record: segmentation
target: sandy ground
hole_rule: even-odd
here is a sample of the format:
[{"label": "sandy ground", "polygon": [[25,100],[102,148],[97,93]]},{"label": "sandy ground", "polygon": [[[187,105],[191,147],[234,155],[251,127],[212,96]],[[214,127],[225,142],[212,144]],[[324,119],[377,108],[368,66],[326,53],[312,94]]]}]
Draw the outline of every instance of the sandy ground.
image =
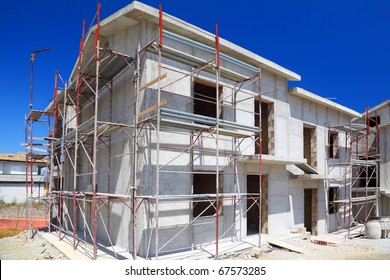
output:
[{"label": "sandy ground", "polygon": [[29,236],[29,231],[25,231],[16,236],[4,238],[0,239],[0,260],[63,260],[67,258],[58,250],[43,238],[36,233],[31,239]]},{"label": "sandy ground", "polygon": [[[66,259],[66,257],[58,250],[38,234],[32,234],[33,238],[30,238],[30,231],[24,231],[18,235],[0,239],[0,260],[43,260]],[[6,226],[5,223],[11,218],[21,218],[17,225],[18,228],[25,228],[25,220],[26,210],[25,205],[6,205],[1,207],[0,208],[0,222],[4,224],[0,226]],[[32,213],[34,218],[39,218],[43,220],[48,218],[48,208],[46,204],[35,205]],[[13,224],[10,227],[15,228]]]},{"label": "sandy ground", "polygon": [[[347,239],[331,234],[310,240],[299,236],[292,237],[281,240],[284,242],[305,253],[301,253],[293,252],[285,248],[269,245],[270,244],[263,246],[261,251],[259,252],[253,249],[231,254],[226,256],[226,259],[252,259],[275,260],[390,260],[390,239],[382,239],[374,240],[366,239],[364,236],[351,239]],[[325,245],[314,244],[315,240],[333,240],[322,244],[327,244]]]},{"label": "sandy ground", "polygon": [[[299,235],[293,235],[279,240],[296,248],[303,253],[293,252],[281,247],[273,246],[267,243],[262,246],[261,250],[255,249],[249,249],[238,252],[230,252],[219,258],[222,259],[245,259],[249,260],[253,259],[274,260],[390,260],[390,239],[379,239],[377,240],[367,239],[363,236],[350,239],[345,238],[345,234],[331,234],[319,237],[314,237]],[[29,231],[25,231],[16,236],[4,238],[0,239],[0,260],[46,260],[67,259],[65,255],[41,236],[38,231],[31,239]],[[20,217],[26,214],[23,206],[0,207],[0,218]],[[47,206],[42,205],[34,210],[33,216],[37,218],[47,218]],[[315,240],[325,241],[315,243]]]},{"label": "sandy ground", "polygon": [[[250,249],[239,252],[232,252],[220,257],[220,259],[224,259],[253,260],[257,259],[266,260],[390,260],[390,239],[386,239],[370,240],[363,237],[328,243],[330,245],[319,245],[312,242],[313,240],[305,240],[299,237],[292,237],[287,239],[283,239],[283,242],[290,244],[299,249],[305,251],[303,254],[289,251],[285,249],[274,246],[264,245],[261,251],[254,249]],[[38,233],[31,240],[29,237],[29,232],[26,231],[16,236],[0,239],[0,260],[60,260],[67,259],[66,256],[52,245]]]}]

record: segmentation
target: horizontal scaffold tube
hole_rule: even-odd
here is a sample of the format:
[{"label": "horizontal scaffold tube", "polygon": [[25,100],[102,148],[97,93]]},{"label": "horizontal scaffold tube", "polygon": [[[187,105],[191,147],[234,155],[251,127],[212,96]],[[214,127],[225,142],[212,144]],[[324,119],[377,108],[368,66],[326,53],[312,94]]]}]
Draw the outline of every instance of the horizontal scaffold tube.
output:
[{"label": "horizontal scaffold tube", "polygon": [[[212,125],[216,125],[217,121],[216,118],[209,117],[190,113],[179,111],[164,108],[160,108],[161,116],[173,117],[176,118],[189,120],[194,121],[202,122],[206,124]],[[231,128],[238,129],[246,131],[255,132],[253,133],[259,132],[260,128],[258,127],[245,125],[234,122],[219,119],[219,123],[220,125],[227,128]]]}]

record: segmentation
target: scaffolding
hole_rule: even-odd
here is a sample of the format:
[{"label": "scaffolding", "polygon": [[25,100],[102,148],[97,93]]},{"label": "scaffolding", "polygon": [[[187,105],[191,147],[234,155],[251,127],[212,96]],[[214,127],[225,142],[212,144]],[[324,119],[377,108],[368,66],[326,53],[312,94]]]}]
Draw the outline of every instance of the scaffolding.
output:
[{"label": "scaffolding", "polygon": [[[328,197],[331,202],[327,210],[327,216],[329,220],[329,212],[336,213],[337,229],[348,229],[348,238],[351,238],[351,229],[360,223],[365,225],[370,218],[378,215],[379,184],[378,165],[380,161],[379,144],[379,140],[378,117],[376,112],[370,117],[367,105],[366,112],[362,118],[351,120],[349,125],[344,125],[328,126],[328,161],[329,173],[335,167],[342,167],[343,172],[342,176],[337,180],[340,186],[334,194],[332,198]],[[332,158],[338,153],[341,146],[339,142],[338,133],[343,133],[345,136],[345,144],[344,159],[332,163]],[[337,213],[343,214],[338,217]]]},{"label": "scaffolding", "polygon": [[[25,118],[25,142],[21,145],[25,146],[26,157],[25,155],[26,165],[25,173],[26,175],[26,203],[25,207],[26,211],[26,229],[28,229],[30,238],[33,236],[33,215],[34,209],[38,203],[47,202],[48,186],[49,186],[48,177],[44,172],[48,170],[47,166],[49,162],[50,147],[47,136],[43,136],[41,134],[48,135],[50,131],[50,115],[43,111],[35,110],[34,111],[31,106],[30,112]],[[42,179],[44,177],[43,188],[41,188]],[[36,137],[38,133],[42,137]],[[36,181],[37,178],[39,182]]]},{"label": "scaffolding", "polygon": [[[220,50],[218,28],[216,24],[215,45],[211,47],[163,29],[163,14],[161,4],[159,12],[158,36],[143,46],[139,43],[134,56],[121,53],[102,47],[100,16],[100,3],[97,12],[87,36],[94,34],[94,46],[86,45],[84,21],[76,74],[72,76],[69,83],[64,82],[63,90],[58,89],[59,74],[57,72],[52,107],[54,122],[51,146],[50,205],[51,211],[50,228],[56,232],[60,240],[66,235],[72,236],[74,249],[82,246],[86,254],[95,260],[100,242],[98,238],[98,225],[103,228],[107,241],[116,255],[114,242],[110,235],[109,217],[114,203],[120,203],[131,211],[129,221],[130,250],[135,260],[138,256],[140,239],[147,240],[142,249],[145,257],[158,259],[160,255],[198,248],[206,244],[215,244],[214,258],[218,258],[220,242],[240,240],[242,235],[237,232],[249,210],[258,207],[258,247],[261,242],[262,141],[261,120],[261,70],[224,54]],[[130,79],[132,83],[133,116],[123,116],[123,122],[113,122],[112,102],[115,80]],[[163,178],[181,175],[193,180],[194,174],[211,175],[215,183],[215,189],[210,192],[183,191],[177,186],[167,186]],[[125,193],[110,189],[110,182],[116,175],[110,161],[127,156],[130,162],[129,179]],[[189,80],[192,84],[201,78],[203,85],[214,89],[213,97],[191,90],[190,96],[179,90],[182,80]],[[253,154],[258,145],[258,169],[255,173],[239,169],[240,156]],[[194,241],[193,230],[201,226],[214,227],[215,237],[209,241]],[[239,176],[258,175],[258,191],[250,193],[239,185]],[[211,105],[214,113],[190,113],[188,107],[194,108],[194,102]],[[112,150],[118,137],[126,138],[130,148],[121,153]],[[168,208],[173,212],[185,212],[185,219],[178,217],[176,222],[167,222],[165,212]],[[174,45],[182,45],[199,51],[205,57],[195,56],[177,49]],[[186,233],[190,239],[189,246],[178,246],[176,241]],[[239,119],[239,112],[247,115],[255,125],[242,123]],[[188,139],[182,143],[167,143],[166,139]],[[108,186],[101,186],[100,182],[104,174]],[[174,165],[178,160],[182,161],[182,171]],[[223,184],[230,178],[230,192]],[[242,71],[234,71],[228,68],[229,63]],[[153,177],[153,182],[145,183],[145,176]],[[138,236],[141,228],[146,230],[145,237]],[[183,65],[181,69],[171,66],[171,62]],[[143,151],[148,149],[148,158],[141,158]],[[231,112],[229,120],[221,112]],[[102,152],[105,148],[108,158],[102,158]],[[145,65],[152,65],[153,69],[148,72]],[[239,105],[251,103],[251,108]],[[207,168],[200,159],[208,161]],[[98,103],[103,96],[106,102]],[[190,105],[180,107],[177,103]],[[149,172],[145,174],[145,164]],[[200,209],[196,214],[194,208]]]},{"label": "scaffolding", "polygon": [[[25,116],[24,127],[25,138],[22,144],[25,148],[25,162],[26,200],[25,204],[26,216],[26,227],[29,231],[29,237],[33,238],[33,221],[32,223],[34,207],[39,203],[47,201],[48,187],[49,185],[47,173],[50,160],[50,138],[47,137],[51,130],[51,114],[44,110],[35,110],[33,106],[33,88],[34,66],[35,58],[39,53],[52,50],[50,48],[49,48],[32,51],[30,55],[30,95],[29,114]],[[43,192],[41,192],[41,188],[42,178],[44,182]]]}]

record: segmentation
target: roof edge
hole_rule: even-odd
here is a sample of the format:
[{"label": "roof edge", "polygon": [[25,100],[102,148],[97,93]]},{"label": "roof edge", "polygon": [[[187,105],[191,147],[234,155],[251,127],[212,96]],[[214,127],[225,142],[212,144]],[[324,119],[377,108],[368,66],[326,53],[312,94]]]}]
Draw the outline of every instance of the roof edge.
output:
[{"label": "roof edge", "polygon": [[299,87],[289,88],[289,93],[300,97],[314,102],[325,106],[344,113],[354,117],[361,118],[362,114],[356,111],[344,106],[315,94],[304,89]]},{"label": "roof edge", "polygon": [[[390,99],[388,99],[382,102],[370,109],[368,111],[369,114],[378,110],[386,106],[390,106]],[[365,115],[365,112],[363,112],[362,115]]]},{"label": "roof edge", "polygon": [[[278,64],[258,55],[223,38],[220,38],[221,53],[227,53],[232,52],[236,54],[235,58],[240,60],[240,56],[249,60],[252,60],[255,67],[259,67],[263,69],[282,76],[290,81],[300,81],[302,76]],[[213,45],[215,42],[215,35],[203,29],[169,14],[163,12],[163,22],[169,31],[181,30],[186,33],[186,35],[180,34],[178,35],[186,36],[190,39],[195,40],[199,40],[201,37],[204,44],[205,40],[209,45]],[[139,17],[146,21],[153,22],[158,24],[159,14],[159,10],[138,1],[133,1],[133,2],[107,17],[101,21],[101,27],[104,28],[104,26],[121,17],[135,12],[138,14],[138,18],[133,18],[137,21]],[[95,24],[89,31],[86,37],[86,41],[94,39],[90,35],[97,29]],[[70,77],[74,76],[77,69],[77,60],[76,64],[73,68]],[[143,17],[139,15],[143,13]]]}]

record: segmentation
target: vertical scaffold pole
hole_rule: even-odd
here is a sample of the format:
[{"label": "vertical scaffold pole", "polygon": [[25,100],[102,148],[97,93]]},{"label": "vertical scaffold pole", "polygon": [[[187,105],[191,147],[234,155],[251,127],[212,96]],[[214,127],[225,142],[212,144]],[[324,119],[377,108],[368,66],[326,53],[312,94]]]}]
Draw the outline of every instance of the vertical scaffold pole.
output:
[{"label": "vertical scaffold pole", "polygon": [[93,149],[93,153],[92,156],[93,160],[92,183],[92,193],[93,191],[92,198],[92,217],[93,239],[93,259],[97,259],[97,222],[96,218],[98,210],[96,206],[97,201],[96,200],[96,190],[97,160],[97,127],[98,109],[99,83],[100,59],[99,61],[100,38],[100,10],[102,4],[98,3],[97,8],[97,26],[95,32],[95,46],[94,59],[96,63],[96,73],[95,98],[94,121]]},{"label": "vertical scaffold pole", "polygon": [[262,120],[261,99],[262,95],[261,92],[262,88],[261,81],[261,70],[259,67],[258,79],[259,79],[258,83],[259,103],[259,232],[258,247],[262,246],[261,245],[262,222],[262,174],[263,170],[262,161],[262,144],[263,146],[262,139]]},{"label": "vertical scaffold pole", "polygon": [[140,53],[141,47],[139,42],[138,45],[137,54],[136,58],[135,85],[134,117],[133,140],[133,175],[132,198],[132,205],[131,209],[132,213],[132,225],[133,223],[132,232],[132,250],[134,261],[137,257],[137,248],[136,244],[137,240],[137,233],[136,229],[137,225],[136,214],[136,206],[137,184],[137,173],[138,151],[137,147],[138,127],[138,120],[139,106],[138,104],[140,80]]},{"label": "vertical scaffold pole", "polygon": [[50,195],[49,202],[49,232],[51,232],[51,228],[52,208],[54,196],[51,191],[53,191],[55,186],[54,171],[55,166],[54,162],[55,156],[54,149],[55,149],[54,145],[57,135],[56,133],[58,128],[58,114],[57,110],[58,110],[57,104],[58,82],[58,76],[56,71],[55,78],[55,83],[53,95],[53,116],[54,120],[52,134],[51,155],[51,168],[50,177],[51,177],[49,189],[49,197]]},{"label": "vertical scaffold pole", "polygon": [[375,125],[376,129],[375,134],[375,141],[376,146],[375,155],[375,180],[376,186],[375,184],[376,189],[376,193],[375,191],[376,197],[376,217],[380,216],[379,215],[379,175],[380,169],[379,171],[378,160],[377,162],[380,153],[379,148],[379,132],[378,115],[376,110],[375,113]]},{"label": "vertical scaffold pole", "polygon": [[352,207],[352,196],[353,176],[353,167],[352,163],[353,157],[353,136],[352,123],[352,119],[350,119],[349,129],[350,137],[350,142],[349,161],[349,173],[350,171],[349,178],[349,182],[348,201],[348,238],[350,238],[351,225]]},{"label": "vertical scaffold pole", "polygon": [[79,52],[78,65],[77,88],[75,118],[75,129],[74,152],[74,161],[73,184],[73,241],[73,249],[76,250],[77,230],[77,197],[76,199],[77,191],[77,182],[78,174],[77,170],[78,158],[78,133],[80,106],[81,82],[81,68],[83,57],[84,44],[85,36],[85,29],[86,21],[84,18],[82,25],[82,37],[80,41]]},{"label": "vertical scaffold pole", "polygon": [[365,157],[366,161],[365,172],[366,177],[365,180],[365,196],[366,198],[364,206],[365,206],[365,213],[364,224],[366,224],[368,217],[368,198],[367,200],[368,194],[369,176],[369,166],[368,162],[369,158],[369,146],[368,141],[369,143],[370,125],[370,119],[368,113],[368,105],[366,105],[366,135],[365,144],[366,148],[365,153],[366,153]]},{"label": "vertical scaffold pole", "polygon": [[219,88],[220,54],[219,35],[218,24],[216,24],[215,46],[216,52],[216,191],[215,189],[216,195],[216,228],[215,232],[216,238],[216,249],[215,258],[218,258],[219,254],[219,210],[220,206],[219,195],[220,195],[219,190],[219,183],[220,185],[219,178],[219,121],[220,115],[219,117],[220,107]]},{"label": "vertical scaffold pole", "polygon": [[[156,195],[155,218],[155,258],[158,259],[159,253],[159,177],[160,173],[159,169],[160,145],[160,108],[157,111],[157,118],[156,141]],[[159,40],[158,57],[158,85],[157,104],[160,104],[161,98],[161,57],[162,39],[162,31],[163,27],[162,14],[162,6],[160,3],[159,12],[159,32],[160,36]]]}]

